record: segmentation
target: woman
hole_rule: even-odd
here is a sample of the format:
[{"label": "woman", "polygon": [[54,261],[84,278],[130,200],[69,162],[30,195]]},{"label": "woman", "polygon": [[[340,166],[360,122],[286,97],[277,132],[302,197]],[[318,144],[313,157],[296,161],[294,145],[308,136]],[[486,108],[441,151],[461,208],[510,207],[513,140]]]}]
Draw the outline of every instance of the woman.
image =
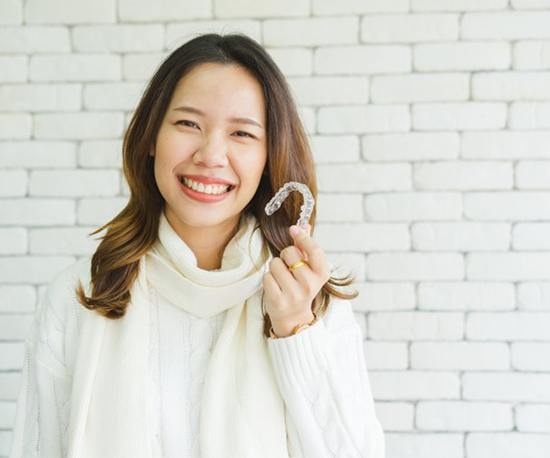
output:
[{"label": "woman", "polygon": [[299,215],[303,196],[292,193],[277,212],[267,217],[263,208],[280,186],[289,181],[302,182],[317,196],[313,156],[284,76],[260,44],[243,35],[204,34],[185,43],[164,61],[149,83],[125,134],[123,170],[131,193],[127,206],[112,220],[91,234],[107,229],[95,253],[64,270],[47,286],[28,337],[11,457],[129,458],[174,457],[348,457],[383,458],[385,438],[374,411],[360,334],[349,300],[357,296],[334,289],[351,283],[350,278],[331,278],[326,256],[309,231],[294,235],[289,230]]}]

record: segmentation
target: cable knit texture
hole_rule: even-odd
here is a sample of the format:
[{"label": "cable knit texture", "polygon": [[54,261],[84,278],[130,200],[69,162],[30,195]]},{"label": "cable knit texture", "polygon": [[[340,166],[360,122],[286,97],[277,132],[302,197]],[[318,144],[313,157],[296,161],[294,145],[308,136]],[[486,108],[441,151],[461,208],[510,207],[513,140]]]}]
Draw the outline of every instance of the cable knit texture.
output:
[{"label": "cable knit texture", "polygon": [[[278,387],[285,402],[285,413],[290,457],[315,458],[333,457],[344,458],[384,458],[384,434],[375,414],[363,349],[363,339],[349,301],[333,299],[326,314],[313,326],[296,335],[279,339],[266,339]],[[11,458],[64,457],[66,453],[72,374],[76,356],[74,349],[79,330],[82,308],[69,293],[74,284],[76,270],[87,268],[88,257],[58,275],[45,292],[26,342],[26,352],[14,431]],[[154,439],[161,458],[200,457],[198,437],[200,397],[211,350],[222,327],[225,311],[208,318],[197,317],[171,304],[155,290],[151,289],[151,330],[149,396],[145,400],[158,415],[153,421],[155,428]],[[51,302],[50,297],[59,297],[60,292],[68,299]]]}]

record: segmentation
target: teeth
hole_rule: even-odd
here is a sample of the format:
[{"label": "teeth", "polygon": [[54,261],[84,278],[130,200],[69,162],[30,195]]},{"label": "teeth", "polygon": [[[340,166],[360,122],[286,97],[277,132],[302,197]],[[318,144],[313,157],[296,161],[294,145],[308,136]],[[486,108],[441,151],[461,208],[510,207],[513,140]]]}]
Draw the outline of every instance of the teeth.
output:
[{"label": "teeth", "polygon": [[180,177],[180,182],[184,183],[187,186],[199,192],[207,194],[221,194],[227,191],[230,185],[205,185],[201,183],[196,182],[185,177]]}]

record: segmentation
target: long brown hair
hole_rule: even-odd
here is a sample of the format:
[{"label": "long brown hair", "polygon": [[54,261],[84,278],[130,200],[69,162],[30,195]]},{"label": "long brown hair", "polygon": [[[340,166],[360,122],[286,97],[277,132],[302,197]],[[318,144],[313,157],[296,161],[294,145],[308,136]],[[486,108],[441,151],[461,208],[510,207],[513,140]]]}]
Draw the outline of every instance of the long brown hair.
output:
[{"label": "long brown hair", "polygon": [[[316,200],[317,184],[313,158],[304,128],[299,117],[293,97],[283,74],[263,47],[251,38],[239,33],[223,35],[209,33],[197,36],[173,51],[159,66],[146,88],[126,130],[123,141],[123,171],[129,187],[130,196],[127,205],[113,219],[89,234],[92,235],[107,229],[91,259],[91,296],[87,297],[80,282],[76,290],[78,300],[85,307],[111,319],[123,317],[130,300],[130,288],[138,273],[140,259],[157,240],[159,217],[164,205],[164,200],[157,186],[154,175],[154,159],[148,152],[153,151],[160,126],[178,81],[197,65],[204,63],[237,64],[249,71],[262,85],[266,106],[267,134],[267,163],[256,193],[243,211],[254,214],[269,249],[274,257],[279,256],[282,249],[293,243],[287,228],[298,220],[302,198],[298,192],[291,193],[277,212],[268,217],[264,212],[264,207],[277,190],[288,181],[298,181],[307,185]],[[332,277],[324,284],[314,301],[313,310],[317,315],[324,313],[332,296],[347,299],[355,298],[359,292],[347,293],[338,290],[334,287],[350,285],[355,279],[349,275],[342,278]],[[268,314],[264,314],[264,335],[268,337],[271,324]],[[315,228],[316,211],[316,206],[309,221],[312,236]]]}]

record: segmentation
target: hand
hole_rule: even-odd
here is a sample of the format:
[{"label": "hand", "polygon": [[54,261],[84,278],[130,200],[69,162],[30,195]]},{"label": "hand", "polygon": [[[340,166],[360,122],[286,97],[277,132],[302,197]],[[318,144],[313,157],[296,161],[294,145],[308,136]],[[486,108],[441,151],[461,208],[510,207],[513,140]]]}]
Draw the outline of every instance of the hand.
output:
[{"label": "hand", "polygon": [[[279,256],[272,259],[269,266],[270,270],[263,276],[263,286],[266,298],[266,311],[270,317],[275,335],[283,337],[288,336],[296,325],[310,322],[314,317],[312,310],[313,300],[330,277],[329,265],[325,254],[319,244],[310,236],[311,227],[308,223],[307,230],[295,235],[289,230],[290,234],[294,241],[294,245],[288,246],[281,251]],[[291,271],[287,267],[301,259],[305,259],[308,263]]]}]

